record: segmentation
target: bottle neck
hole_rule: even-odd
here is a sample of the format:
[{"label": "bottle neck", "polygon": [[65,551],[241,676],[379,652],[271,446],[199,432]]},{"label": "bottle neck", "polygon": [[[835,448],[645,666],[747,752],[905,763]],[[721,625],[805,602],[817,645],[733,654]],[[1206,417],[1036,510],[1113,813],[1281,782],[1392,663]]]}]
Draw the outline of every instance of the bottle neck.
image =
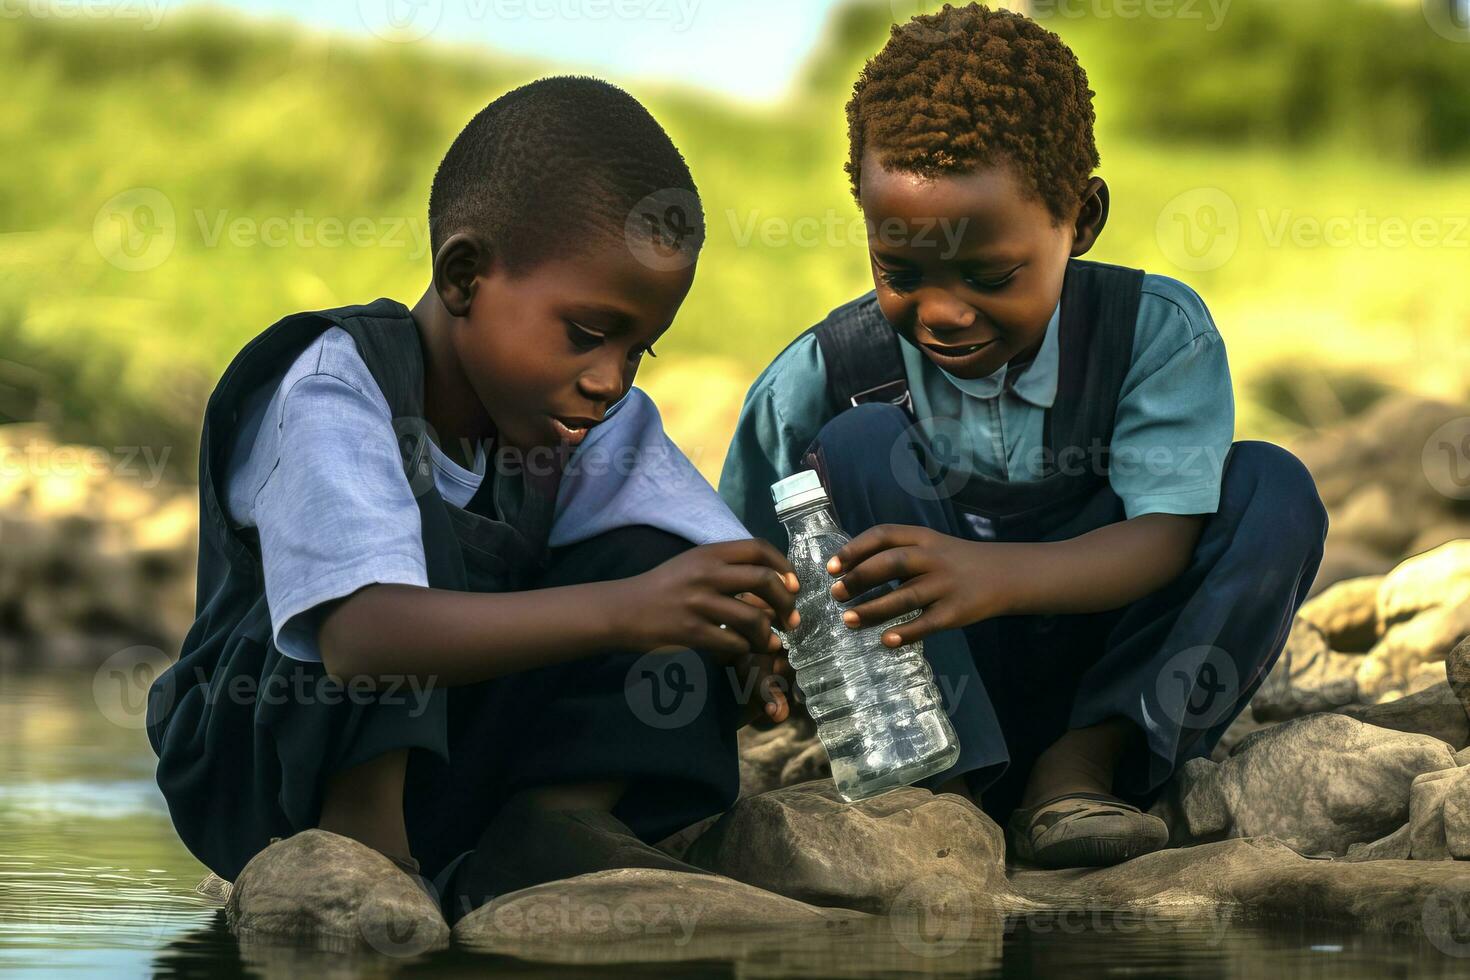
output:
[{"label": "bottle neck", "polygon": [[799,532],[822,531],[840,531],[830,500],[820,499],[779,514],[778,518],[790,536],[794,536]]}]

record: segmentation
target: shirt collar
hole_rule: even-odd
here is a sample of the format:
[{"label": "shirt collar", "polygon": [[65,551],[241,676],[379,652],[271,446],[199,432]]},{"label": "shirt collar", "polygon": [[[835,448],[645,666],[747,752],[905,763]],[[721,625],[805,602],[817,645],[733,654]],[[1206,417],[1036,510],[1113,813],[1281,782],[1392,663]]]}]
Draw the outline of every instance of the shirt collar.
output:
[{"label": "shirt collar", "polygon": [[[1018,397],[1037,407],[1048,408],[1054,404],[1058,383],[1060,302],[1047,325],[1042,343],[1031,364],[1023,370],[1010,387]],[[994,398],[1005,388],[1009,365],[1004,365],[988,376],[975,379],[958,378],[940,368],[940,373],[952,384],[964,393],[984,399]]]}]

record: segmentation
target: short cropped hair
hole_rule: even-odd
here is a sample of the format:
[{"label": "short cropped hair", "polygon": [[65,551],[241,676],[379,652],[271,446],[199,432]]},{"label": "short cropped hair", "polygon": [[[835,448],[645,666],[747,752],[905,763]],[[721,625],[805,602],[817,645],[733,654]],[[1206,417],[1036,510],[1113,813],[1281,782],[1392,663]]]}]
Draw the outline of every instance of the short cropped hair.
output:
[{"label": "short cropped hair", "polygon": [[590,77],[566,76],[541,79],[501,95],[473,117],[452,143],[434,175],[429,202],[430,241],[435,254],[449,237],[464,230],[481,235],[511,269],[524,270],[554,255],[573,253],[595,235],[621,238],[628,229],[648,226],[629,222],[630,213],[651,194],[683,203],[678,247],[697,252],[704,242],[703,213],[689,168],[667,133],[640,102],[618,87]]},{"label": "short cropped hair", "polygon": [[847,105],[850,151],[847,168],[854,196],[858,196],[865,152],[872,149],[883,167],[930,177],[1007,164],[1060,222],[1072,217],[1100,160],[1094,136],[1095,114],[1087,74],[1063,40],[1025,16],[972,3],[961,8],[946,4],[942,10],[893,27],[885,47],[865,65]]}]

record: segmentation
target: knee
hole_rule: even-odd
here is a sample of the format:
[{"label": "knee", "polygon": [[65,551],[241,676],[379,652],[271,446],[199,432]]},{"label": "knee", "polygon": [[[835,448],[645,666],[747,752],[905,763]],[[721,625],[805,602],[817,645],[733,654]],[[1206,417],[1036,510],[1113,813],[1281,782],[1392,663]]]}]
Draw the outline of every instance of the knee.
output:
[{"label": "knee", "polygon": [[859,447],[865,454],[878,444],[886,447],[909,431],[911,422],[907,414],[898,406],[886,403],[866,403],[841,411],[824,425],[813,444],[832,451]]},{"label": "knee", "polygon": [[1270,443],[1258,441],[1241,441],[1233,445],[1227,459],[1222,482],[1222,507],[1240,502],[1267,514],[1286,542],[1294,542],[1303,553],[1320,557],[1328,527],[1328,515],[1312,476],[1304,464],[1288,450]]}]

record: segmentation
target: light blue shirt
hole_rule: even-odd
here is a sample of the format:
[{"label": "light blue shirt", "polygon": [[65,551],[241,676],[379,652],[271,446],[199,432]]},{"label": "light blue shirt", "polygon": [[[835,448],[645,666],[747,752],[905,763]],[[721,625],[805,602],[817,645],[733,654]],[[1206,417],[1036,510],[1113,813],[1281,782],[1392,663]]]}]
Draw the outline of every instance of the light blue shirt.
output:
[{"label": "light blue shirt", "polygon": [[[324,332],[292,364],[277,385],[267,385],[248,399],[225,466],[226,512],[235,526],[257,528],[274,639],[281,652],[298,660],[320,660],[317,637],[322,605],[375,583],[428,586],[418,506],[404,470],[388,404],[347,332],[335,327]],[[570,457],[559,487],[549,545],[569,545],[622,526],[650,525],[699,544],[750,537],[703,476],[665,434],[657,408],[644,392],[634,387],[587,436]],[[450,505],[465,508],[488,474],[485,450],[479,446],[472,469],[462,468],[431,442],[430,455],[435,488]],[[514,522],[520,476],[496,473],[495,503],[505,519]]]},{"label": "light blue shirt", "polygon": [[[1128,519],[1150,513],[1207,514],[1217,510],[1224,459],[1234,437],[1234,399],[1224,344],[1203,301],[1187,285],[1163,276],[1147,275],[1135,328],[1132,361],[1120,393],[1111,448],[1110,486],[1123,502]],[[1043,418],[1058,396],[1060,307],[1053,315],[1036,356],[1009,388],[1006,384],[1008,364],[983,379],[961,380],[940,369],[912,344],[900,343],[916,417],[929,440],[944,439],[946,459],[962,480],[975,474],[1006,481],[1032,481],[1043,475]],[[754,534],[784,546],[786,534],[775,517],[768,486],[799,469],[802,455],[830,416],[824,363],[814,335],[791,344],[756,380],[747,395],[720,480],[720,494]]]}]

